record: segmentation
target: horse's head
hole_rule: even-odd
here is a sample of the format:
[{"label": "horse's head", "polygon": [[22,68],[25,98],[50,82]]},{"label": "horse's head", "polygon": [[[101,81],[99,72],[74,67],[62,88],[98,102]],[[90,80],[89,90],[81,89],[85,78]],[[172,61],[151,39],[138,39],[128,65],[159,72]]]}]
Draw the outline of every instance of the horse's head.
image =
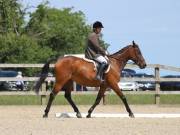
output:
[{"label": "horse's head", "polygon": [[144,57],[143,57],[141,52],[137,44],[133,41],[132,44],[132,48],[131,46],[130,52],[131,60],[133,61],[142,69],[146,67],[146,63]]}]

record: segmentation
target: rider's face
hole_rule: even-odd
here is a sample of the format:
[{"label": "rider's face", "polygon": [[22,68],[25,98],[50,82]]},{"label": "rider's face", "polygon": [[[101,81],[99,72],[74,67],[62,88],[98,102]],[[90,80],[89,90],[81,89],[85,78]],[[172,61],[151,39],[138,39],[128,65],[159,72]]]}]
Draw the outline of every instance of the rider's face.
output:
[{"label": "rider's face", "polygon": [[102,28],[96,28],[95,31],[96,34],[100,34]]}]

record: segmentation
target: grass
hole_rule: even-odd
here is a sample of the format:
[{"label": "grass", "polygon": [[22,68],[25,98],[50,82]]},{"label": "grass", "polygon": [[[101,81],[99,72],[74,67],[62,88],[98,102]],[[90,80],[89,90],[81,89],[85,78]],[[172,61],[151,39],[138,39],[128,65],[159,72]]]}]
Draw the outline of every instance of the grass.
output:
[{"label": "grass", "polygon": [[[137,95],[132,95],[128,94],[126,95],[125,95],[127,100],[129,104],[154,104],[155,102],[154,95],[146,95],[148,94],[141,95],[143,94]],[[106,104],[122,104],[122,101],[121,100],[118,96],[114,94],[109,94],[111,95],[107,95],[106,98]]]},{"label": "grass", "polygon": [[26,95],[3,95],[5,96],[0,96],[0,105],[39,105],[41,104],[41,100],[39,99],[42,99],[38,96]]},{"label": "grass", "polygon": [[[84,94],[82,95],[72,95],[72,98],[75,103],[81,105],[86,105],[93,104],[95,102],[96,96],[97,95],[91,94],[93,95],[87,94],[88,95]],[[59,105],[65,105],[69,104],[63,95],[58,95],[55,99],[54,103],[52,104]]]},{"label": "grass", "polygon": [[[1,95],[0,98],[0,105],[41,105],[41,98],[40,96],[30,95]],[[129,104],[155,104],[155,95],[151,94],[137,94],[133,95],[129,94],[126,94],[126,97]],[[72,97],[76,104],[81,105],[91,105],[95,102],[96,96],[96,94],[76,94],[78,95],[73,94]],[[180,104],[180,95],[176,94],[177,95],[160,95],[160,104]],[[113,105],[118,104],[122,104],[122,102],[118,96],[114,94],[107,94],[105,98],[105,103],[110,105],[111,104]],[[53,103],[55,105],[65,105],[69,104],[64,97],[64,95],[57,95]],[[45,99],[47,105],[48,97],[49,99],[48,95]]]},{"label": "grass", "polygon": [[[154,96],[152,95],[126,95],[128,102],[128,103],[133,104],[154,104],[155,102]],[[97,95],[92,94],[91,96],[90,94],[86,95],[85,94],[83,95],[73,95],[72,98],[76,104],[83,105],[91,105],[95,102],[96,96]],[[111,105],[110,104],[114,105],[118,104],[122,104],[122,101],[121,100],[117,95],[113,94],[108,94],[110,95],[106,95],[105,100],[106,104],[107,104]],[[63,95],[58,95],[55,100],[53,104],[58,105],[67,105],[68,103],[64,97]],[[48,97],[47,100],[45,101],[48,101]]]},{"label": "grass", "polygon": [[179,94],[175,94],[173,95],[161,95],[160,100],[160,104],[180,104],[180,95]]}]

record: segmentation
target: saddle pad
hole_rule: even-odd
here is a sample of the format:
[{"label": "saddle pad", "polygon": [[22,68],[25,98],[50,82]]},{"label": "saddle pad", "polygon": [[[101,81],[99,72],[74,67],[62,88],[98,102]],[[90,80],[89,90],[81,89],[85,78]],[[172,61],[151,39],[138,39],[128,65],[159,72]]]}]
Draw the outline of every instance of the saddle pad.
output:
[{"label": "saddle pad", "polygon": [[[94,64],[94,70],[97,71],[97,69],[96,62],[92,60],[85,58],[82,59],[90,63],[92,63]],[[107,69],[106,69],[105,73],[108,73],[110,69],[110,64],[109,64]]]}]

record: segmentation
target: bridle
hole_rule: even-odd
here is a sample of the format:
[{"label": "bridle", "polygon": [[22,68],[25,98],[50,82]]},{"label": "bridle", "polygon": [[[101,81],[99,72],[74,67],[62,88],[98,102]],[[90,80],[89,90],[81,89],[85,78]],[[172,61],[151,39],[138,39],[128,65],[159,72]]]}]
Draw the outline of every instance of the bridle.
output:
[{"label": "bridle", "polygon": [[[139,52],[138,55],[136,50],[134,51],[136,59],[132,60],[138,65],[140,64],[138,60],[139,58]],[[132,48],[136,49],[139,47],[136,46]]]}]

